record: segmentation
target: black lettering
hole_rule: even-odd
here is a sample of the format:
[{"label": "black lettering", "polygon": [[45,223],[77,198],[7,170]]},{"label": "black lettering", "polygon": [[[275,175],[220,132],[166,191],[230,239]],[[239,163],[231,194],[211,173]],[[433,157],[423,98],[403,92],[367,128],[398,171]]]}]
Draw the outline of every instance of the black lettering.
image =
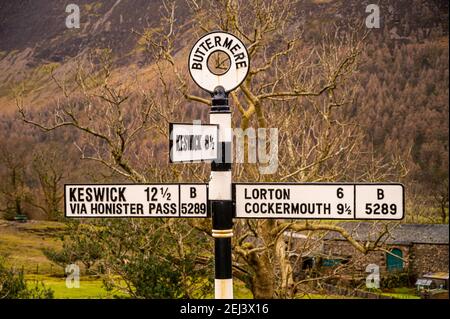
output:
[{"label": "black lettering", "polygon": [[215,36],[214,38],[215,46],[221,46],[220,42],[221,40],[220,36]]},{"label": "black lettering", "polygon": [[282,205],[282,203],[276,203],[276,209],[275,213],[278,214],[283,214]]},{"label": "black lettering", "polygon": [[113,202],[117,201],[117,189],[115,188],[111,188],[109,194],[109,196],[107,196],[107,200],[109,199],[111,201],[115,201]]},{"label": "black lettering", "polygon": [[97,214],[97,205],[93,204],[91,204],[91,214]]},{"label": "black lettering", "polygon": [[177,151],[181,151],[181,136],[177,135],[179,136],[176,136],[176,149]]},{"label": "black lettering", "polygon": [[212,46],[211,39],[209,38],[208,37],[205,41],[206,44],[208,49],[209,50],[213,48],[213,44]]},{"label": "black lettering", "polygon": [[206,54],[204,53],[198,48],[197,48],[195,52],[196,53],[202,56],[203,56]]},{"label": "black lettering", "polygon": [[205,48],[205,43],[204,42],[199,46],[202,48],[206,51],[208,51],[206,47]]},{"label": "black lettering", "polygon": [[203,62],[203,58],[201,56],[195,55],[194,55],[192,59],[194,62]]},{"label": "black lettering", "polygon": [[104,201],[104,189],[102,188],[94,188],[93,191],[94,194],[93,195],[95,199],[95,201]]},{"label": "black lettering", "polygon": [[197,194],[196,193],[196,188],[194,187],[190,187],[190,198],[196,198]]},{"label": "black lettering", "polygon": [[236,62],[236,69],[244,68],[247,67],[247,62],[245,61],[239,61],[241,62]]},{"label": "black lettering", "polygon": [[[260,198],[262,199],[266,199],[266,195],[267,191],[266,189],[261,189],[260,192]],[[269,190],[270,192],[270,189]]]},{"label": "black lettering", "polygon": [[282,199],[282,190],[280,189],[276,189],[275,192],[275,198],[279,200],[280,199]]},{"label": "black lettering", "polygon": [[236,43],[230,50],[234,55],[235,51],[239,50],[240,48],[239,44]]},{"label": "black lettering", "polygon": [[89,202],[93,200],[92,194],[92,190],[91,188],[87,188],[85,191],[84,193],[83,190],[84,189],[78,189],[80,190],[79,194],[79,198],[83,198],[83,194],[85,197],[85,198],[80,200],[85,200]]},{"label": "black lettering", "polygon": [[82,201],[86,200],[84,198],[84,189],[80,188],[78,190],[78,200],[80,201]]},{"label": "black lettering", "polygon": [[126,201],[124,193],[126,189],[126,187],[121,187],[119,190],[119,201],[125,202]]},{"label": "black lettering", "polygon": [[243,60],[245,58],[245,54],[244,53],[240,53],[235,55],[234,55],[236,63],[238,60]]},{"label": "black lettering", "polygon": [[377,189],[377,199],[380,200],[384,199],[384,190],[382,189]]},{"label": "black lettering", "polygon": [[232,44],[233,40],[229,39],[227,38],[229,37],[225,38],[223,45],[223,47],[230,49],[230,48]]},{"label": "black lettering", "polygon": [[77,190],[76,188],[71,188],[69,191],[69,195],[70,201],[77,201],[77,198],[75,194]]},{"label": "black lettering", "polygon": [[70,204],[70,210],[72,214],[80,215],[81,214],[86,214],[87,212],[85,204],[81,203],[73,203],[75,204]]}]

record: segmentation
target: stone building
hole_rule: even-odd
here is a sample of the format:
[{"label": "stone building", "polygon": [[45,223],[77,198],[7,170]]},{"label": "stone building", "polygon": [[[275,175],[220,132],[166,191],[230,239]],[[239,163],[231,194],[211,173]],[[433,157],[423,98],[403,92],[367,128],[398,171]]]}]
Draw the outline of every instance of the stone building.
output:
[{"label": "stone building", "polygon": [[[313,265],[317,269],[324,271],[335,269],[339,265],[347,264],[345,274],[360,274],[366,276],[366,269],[369,264],[374,264],[378,266],[382,277],[390,273],[398,271],[406,272],[415,277],[419,277],[430,272],[449,272],[449,231],[448,224],[400,224],[393,227],[383,237],[379,238],[386,224],[370,222],[342,222],[337,224],[345,229],[361,244],[378,240],[383,250],[379,251],[372,251],[363,255],[338,233],[330,232],[322,236],[321,240],[316,241],[314,249],[310,247],[307,254],[300,252],[303,263],[296,267],[297,271]],[[302,247],[302,236],[292,236],[298,238],[292,242],[296,242],[291,251],[299,251],[298,247]]]}]

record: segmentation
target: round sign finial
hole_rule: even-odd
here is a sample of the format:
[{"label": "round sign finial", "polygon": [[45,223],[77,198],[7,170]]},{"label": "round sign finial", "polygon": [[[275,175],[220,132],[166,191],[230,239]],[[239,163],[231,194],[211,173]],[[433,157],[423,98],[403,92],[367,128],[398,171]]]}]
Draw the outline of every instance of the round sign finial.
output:
[{"label": "round sign finial", "polygon": [[205,35],[198,40],[190,51],[189,60],[189,69],[191,76],[196,84],[208,92],[213,93],[216,87],[221,86],[224,88],[225,92],[229,92],[237,88],[245,79],[249,70],[249,56],[246,48],[242,41],[233,35],[229,33],[221,31],[215,31]]}]

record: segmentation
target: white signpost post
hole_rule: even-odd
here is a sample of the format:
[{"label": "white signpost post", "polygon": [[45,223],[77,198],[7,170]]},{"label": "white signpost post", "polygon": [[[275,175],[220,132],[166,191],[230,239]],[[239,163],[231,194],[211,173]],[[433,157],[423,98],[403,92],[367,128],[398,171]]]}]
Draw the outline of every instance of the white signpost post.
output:
[{"label": "white signpost post", "polygon": [[[197,41],[189,54],[189,70],[194,82],[212,95],[212,105],[210,113],[210,124],[194,124],[170,123],[169,133],[170,139],[170,163],[211,161],[211,176],[208,184],[142,184],[88,185],[66,184],[64,194],[65,216],[71,218],[158,218],[162,217],[183,218],[197,218],[212,217],[212,234],[215,240],[215,299],[233,299],[231,238],[233,234],[233,218],[277,218],[300,219],[344,219],[399,220],[404,217],[405,202],[404,188],[401,184],[295,183],[272,183],[268,184],[250,183],[232,183],[231,160],[232,137],[231,132],[231,113],[228,103],[228,93],[238,87],[245,79],[249,70],[249,57],[245,45],[234,35],[220,31],[207,34]],[[229,67],[220,74],[212,71],[209,62],[213,54],[218,52],[225,54],[228,60]]]}]

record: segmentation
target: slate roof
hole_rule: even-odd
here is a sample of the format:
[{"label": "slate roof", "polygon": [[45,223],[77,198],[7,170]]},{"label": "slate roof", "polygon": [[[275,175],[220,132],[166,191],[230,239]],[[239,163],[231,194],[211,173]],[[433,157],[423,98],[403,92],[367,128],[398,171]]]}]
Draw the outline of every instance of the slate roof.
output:
[{"label": "slate roof", "polygon": [[[389,226],[390,232],[384,236],[382,242],[389,244],[409,245],[414,243],[419,244],[449,244],[449,224],[397,224],[399,225]],[[378,236],[384,229],[384,224],[367,222],[341,222],[338,225],[346,229],[356,240],[364,242],[368,240],[372,241],[376,240]],[[329,232],[324,239],[329,240],[345,240],[339,233],[333,232]]]}]

